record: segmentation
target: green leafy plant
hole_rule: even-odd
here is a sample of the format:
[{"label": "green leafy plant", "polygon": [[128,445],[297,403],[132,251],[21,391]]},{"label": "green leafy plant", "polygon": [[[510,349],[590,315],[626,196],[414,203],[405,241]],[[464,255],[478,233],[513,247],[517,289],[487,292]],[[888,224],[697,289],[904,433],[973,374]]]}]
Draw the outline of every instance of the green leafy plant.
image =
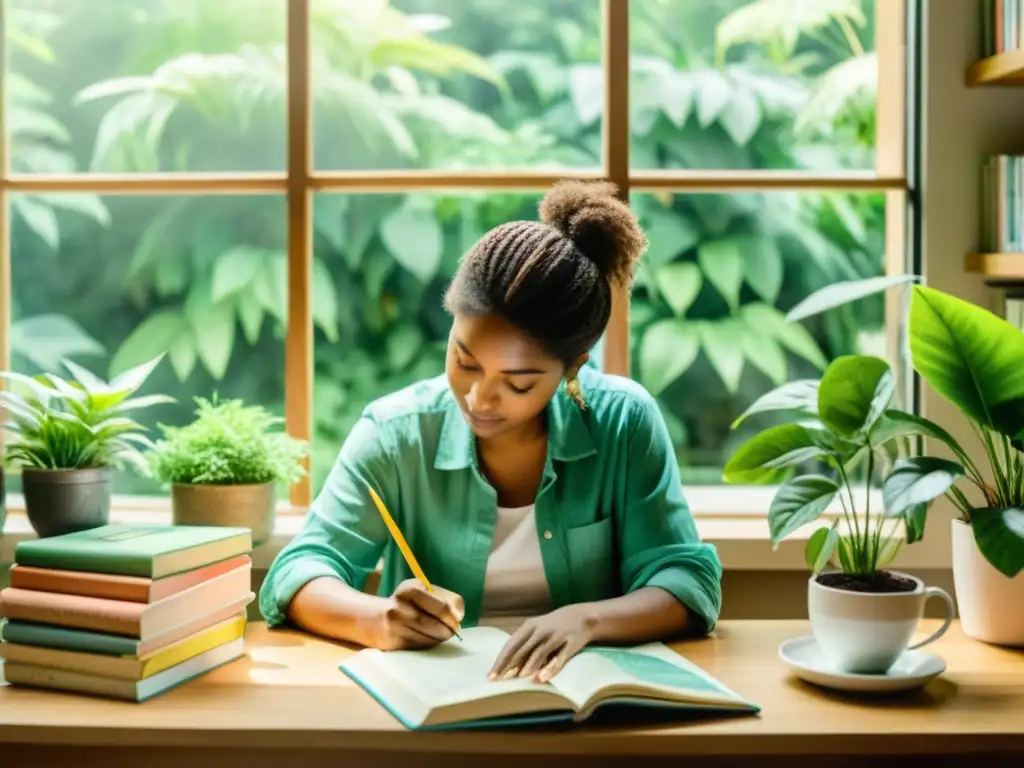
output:
[{"label": "green leafy plant", "polygon": [[919,283],[914,275],[862,281],[850,281],[815,292],[790,312],[789,320],[802,319],[895,287],[910,286],[907,355],[913,368],[934,391],[965,415],[984,451],[984,465],[975,460],[947,430],[921,416],[905,423],[904,434],[931,438],[945,444],[963,465],[966,491],[954,485],[945,492],[958,511],[961,520],[971,526],[978,548],[991,565],[1011,579],[1024,569],[1024,365],[1024,332],[985,308]]},{"label": "green leafy plant", "polygon": [[73,377],[69,380],[50,372],[34,377],[14,372],[0,372],[0,377],[12,383],[10,391],[0,391],[0,404],[9,418],[3,427],[15,437],[7,449],[7,461],[14,466],[45,469],[79,469],[111,466],[120,469],[129,466],[143,474],[148,474],[148,465],[140,449],[152,445],[144,433],[146,428],[125,414],[162,403],[173,403],[174,399],[165,395],[133,396],[164,356],[160,355],[119,375],[108,383],[81,366],[65,359],[64,364]]},{"label": "green leafy plant", "polygon": [[195,419],[188,425],[181,427],[158,425],[164,436],[147,455],[154,474],[160,481],[173,484],[202,484],[231,485],[296,482],[306,473],[301,461],[307,454],[307,443],[273,429],[284,420],[274,416],[261,406],[247,405],[240,399],[220,401],[215,397],[211,400],[196,397]]},{"label": "green leafy plant", "polygon": [[[781,483],[768,512],[771,539],[776,548],[785,537],[821,518],[837,499],[843,514],[830,525],[814,532],[807,542],[804,555],[809,567],[817,574],[836,557],[840,568],[846,573],[871,576],[893,561],[904,540],[910,545],[923,537],[926,508],[936,498],[947,492],[965,471],[954,461],[934,457],[912,456],[906,436],[919,423],[919,418],[892,406],[895,379],[888,362],[873,356],[850,355],[839,357],[827,367],[821,379],[790,382],[762,396],[733,424],[733,429],[754,414],[775,411],[791,411],[795,421],[769,427],[739,446],[724,469],[725,482],[749,484]],[[853,477],[863,468],[863,511],[858,510]],[[792,475],[795,468],[813,462],[822,462],[823,472]],[[882,509],[871,510],[871,500],[876,481],[882,481]]]}]

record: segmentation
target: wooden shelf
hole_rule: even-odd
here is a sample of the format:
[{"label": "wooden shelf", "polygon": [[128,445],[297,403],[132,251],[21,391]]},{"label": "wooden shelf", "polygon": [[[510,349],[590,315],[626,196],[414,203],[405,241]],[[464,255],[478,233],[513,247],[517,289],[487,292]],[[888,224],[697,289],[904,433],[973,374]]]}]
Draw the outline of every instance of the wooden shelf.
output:
[{"label": "wooden shelf", "polygon": [[996,85],[1024,85],[1024,48],[1001,53],[977,61],[968,68],[965,79],[968,86]]},{"label": "wooden shelf", "polygon": [[969,253],[965,259],[965,268],[968,273],[982,275],[990,279],[1013,280],[1019,280],[1024,281],[1024,253]]}]

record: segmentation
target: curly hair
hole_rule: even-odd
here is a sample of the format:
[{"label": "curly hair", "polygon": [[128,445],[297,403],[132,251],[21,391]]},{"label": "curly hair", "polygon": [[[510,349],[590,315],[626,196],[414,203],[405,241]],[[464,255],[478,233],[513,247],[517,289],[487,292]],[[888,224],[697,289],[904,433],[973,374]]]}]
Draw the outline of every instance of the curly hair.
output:
[{"label": "curly hair", "polygon": [[603,333],[611,313],[612,287],[631,287],[634,265],[648,244],[632,210],[616,196],[617,188],[609,182],[560,181],[546,194],[539,207],[540,221],[515,221],[500,225],[483,236],[465,256],[444,298],[445,307],[451,314],[500,316],[536,341],[546,352],[569,365],[593,347]]}]

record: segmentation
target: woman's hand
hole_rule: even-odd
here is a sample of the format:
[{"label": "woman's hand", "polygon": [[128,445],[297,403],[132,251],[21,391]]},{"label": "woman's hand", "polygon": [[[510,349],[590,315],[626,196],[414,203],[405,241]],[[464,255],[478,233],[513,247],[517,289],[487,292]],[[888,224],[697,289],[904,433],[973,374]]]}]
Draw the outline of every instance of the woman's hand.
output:
[{"label": "woman's hand", "polygon": [[531,677],[538,682],[546,682],[559,672],[566,662],[591,642],[596,624],[596,619],[588,605],[584,604],[566,606],[539,617],[528,620],[512,635],[495,661],[489,676],[491,680],[506,679],[514,677]]},{"label": "woman's hand", "polygon": [[382,650],[415,649],[432,647],[451,638],[457,632],[459,624],[464,616],[464,604],[461,596],[437,587],[430,593],[418,579],[409,579],[399,584],[392,596],[384,603],[376,624],[374,646]]}]

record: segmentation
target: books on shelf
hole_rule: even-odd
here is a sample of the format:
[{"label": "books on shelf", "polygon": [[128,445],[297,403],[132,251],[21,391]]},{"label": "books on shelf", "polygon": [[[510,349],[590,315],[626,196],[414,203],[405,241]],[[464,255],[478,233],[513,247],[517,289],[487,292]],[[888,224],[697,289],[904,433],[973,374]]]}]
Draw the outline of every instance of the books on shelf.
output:
[{"label": "books on shelf", "polygon": [[486,675],[510,635],[493,627],[475,627],[465,631],[461,642],[450,640],[427,650],[397,651],[361,650],[342,662],[339,668],[381,703],[406,728],[430,730],[472,727],[502,727],[554,721],[584,721],[599,708],[610,706],[654,707],[712,714],[757,714],[761,708],[731,691],[711,676],[661,643],[651,643],[629,648],[590,647],[575,655],[549,683],[535,683],[527,679],[490,681]]},{"label": "books on shelf", "polygon": [[256,597],[251,590],[251,532],[246,528],[211,526],[143,526],[109,525],[66,535],[19,542],[10,572],[11,585],[0,593],[0,655],[3,677],[8,684],[68,691],[136,701],[145,700],[244,655],[246,608]]},{"label": "books on shelf", "polygon": [[1024,252],[1024,230],[1022,226],[1022,214],[1024,210],[1024,156],[1008,155],[995,155],[985,158],[982,165],[981,214],[982,249],[991,253],[1009,253]]},{"label": "books on shelf", "polygon": [[1008,51],[1020,49],[1024,44],[1024,0],[983,0],[982,47],[984,56],[990,56]]}]

